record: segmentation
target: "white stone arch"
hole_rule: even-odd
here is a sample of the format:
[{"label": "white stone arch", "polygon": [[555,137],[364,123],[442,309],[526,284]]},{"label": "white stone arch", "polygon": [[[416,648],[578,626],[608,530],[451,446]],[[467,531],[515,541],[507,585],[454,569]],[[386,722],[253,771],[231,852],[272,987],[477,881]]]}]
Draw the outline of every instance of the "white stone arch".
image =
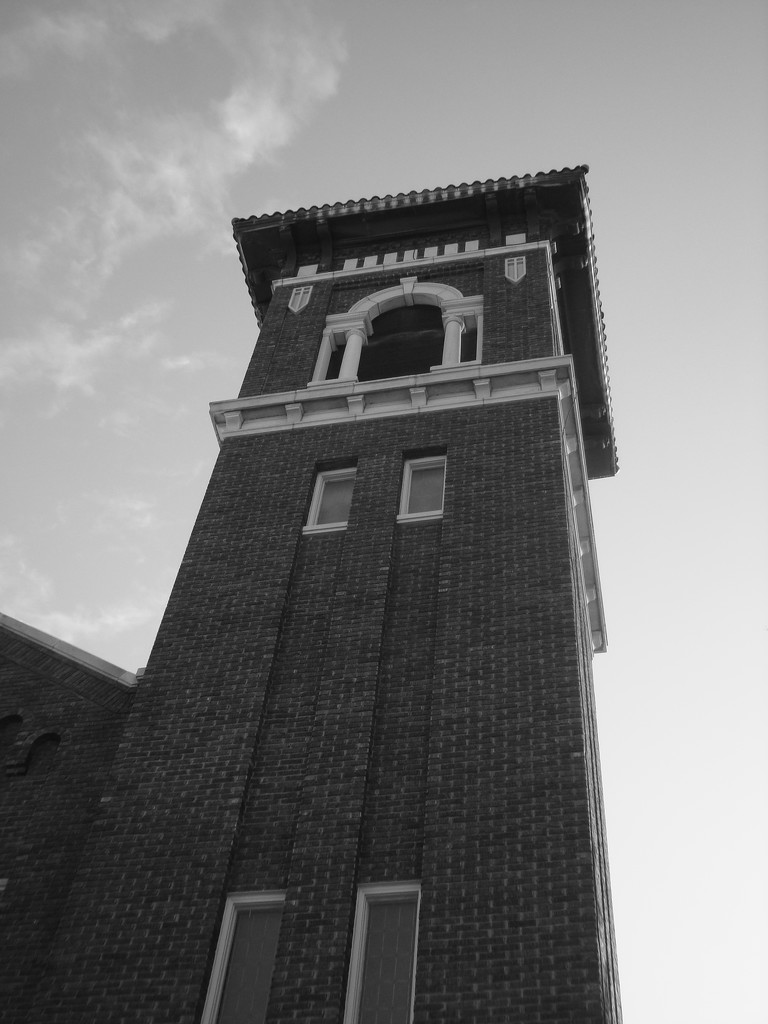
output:
[{"label": "white stone arch", "polygon": [[415,278],[404,278],[396,285],[374,292],[353,304],[347,313],[328,315],[312,383],[325,382],[332,351],[344,346],[344,356],[338,380],[356,380],[360,354],[372,331],[372,323],[379,315],[401,306],[431,305],[441,309],[445,335],[441,368],[461,364],[461,335],[466,327],[477,329],[478,343],[476,362],[480,361],[483,299],[481,295],[466,297],[455,287],[443,283],[420,282]]},{"label": "white stone arch", "polygon": [[376,292],[355,303],[349,310],[350,315],[361,314],[371,320],[383,313],[401,306],[412,306],[417,304],[439,306],[445,313],[446,307],[452,301],[464,299],[460,290],[448,285],[429,282],[419,282],[413,278],[401,280],[399,284]]}]

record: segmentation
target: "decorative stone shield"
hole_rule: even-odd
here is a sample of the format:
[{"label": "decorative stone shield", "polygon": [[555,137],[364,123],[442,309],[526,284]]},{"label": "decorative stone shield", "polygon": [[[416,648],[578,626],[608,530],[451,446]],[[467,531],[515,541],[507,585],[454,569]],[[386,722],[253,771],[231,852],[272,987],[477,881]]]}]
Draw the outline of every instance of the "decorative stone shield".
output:
[{"label": "decorative stone shield", "polygon": [[505,259],[505,277],[513,283],[518,283],[526,274],[526,256],[516,256]]},{"label": "decorative stone shield", "polygon": [[293,289],[289,300],[288,307],[293,313],[297,313],[304,309],[308,303],[314,286],[302,286]]}]

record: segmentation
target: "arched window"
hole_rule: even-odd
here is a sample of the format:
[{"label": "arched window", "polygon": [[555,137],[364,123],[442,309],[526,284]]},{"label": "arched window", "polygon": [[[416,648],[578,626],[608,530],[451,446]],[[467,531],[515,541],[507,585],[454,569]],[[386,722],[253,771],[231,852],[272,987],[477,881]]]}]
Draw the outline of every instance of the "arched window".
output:
[{"label": "arched window", "polygon": [[313,381],[348,380],[368,381],[427,373],[436,368],[444,368],[478,360],[482,317],[482,296],[465,297],[456,289],[445,284],[420,283],[414,278],[400,280],[400,284],[377,292],[354,304],[348,313],[328,316]]},{"label": "arched window", "polygon": [[49,733],[38,737],[33,743],[26,760],[26,774],[38,776],[47,775],[51,768],[60,743],[60,736],[55,733]]},{"label": "arched window", "polygon": [[[358,380],[364,381],[429,372],[432,366],[441,364],[444,334],[441,312],[438,307],[428,305],[399,306],[381,314],[371,321],[371,332],[360,355],[357,376]],[[340,346],[331,358],[327,379],[338,378],[345,347]]]}]

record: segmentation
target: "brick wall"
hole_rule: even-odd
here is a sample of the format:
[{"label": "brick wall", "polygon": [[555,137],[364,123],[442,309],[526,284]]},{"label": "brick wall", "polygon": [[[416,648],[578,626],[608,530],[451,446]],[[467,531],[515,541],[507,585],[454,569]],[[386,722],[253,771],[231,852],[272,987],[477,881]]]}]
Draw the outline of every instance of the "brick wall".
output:
[{"label": "brick wall", "polygon": [[[202,1007],[225,895],[230,890],[286,889],[287,895],[269,1013],[269,1023],[341,1021],[357,882],[421,878],[422,895],[415,1022],[604,1021],[602,936],[595,870],[603,840],[591,801],[586,726],[592,722],[579,650],[558,416],[555,401],[542,400],[292,431],[227,442],[222,449],[115,764],[110,799],[92,831],[36,1014],[55,1024],[95,1020],[195,1022]],[[447,453],[446,508],[442,522],[396,524],[403,453],[437,448]],[[344,533],[302,536],[316,466],[332,458],[358,465],[350,524]]]},{"label": "brick wall", "polygon": [[[0,902],[0,1021],[24,1021],[65,903],[66,894],[77,869],[90,826],[99,811],[101,793],[133,694],[36,645],[0,629],[0,721],[9,716],[21,719],[12,742],[4,746],[0,766],[0,877],[9,880]],[[36,739],[54,733],[61,741],[49,761],[35,763],[33,747]]]},{"label": "brick wall", "polygon": [[287,309],[292,287],[278,287],[271,302],[240,393],[241,397],[304,388],[312,378],[327,315],[347,312],[356,302],[375,292],[398,284],[402,277],[417,277],[420,282],[443,283],[456,288],[466,296],[484,294],[483,365],[548,356],[555,351],[550,313],[550,297],[545,254],[540,250],[526,251],[527,273],[519,283],[512,284],[504,276],[504,256],[433,265],[408,264],[397,269],[315,281],[309,277],[302,283],[314,285],[310,304],[297,315]]},{"label": "brick wall", "polygon": [[483,364],[488,364],[546,357],[556,353],[550,310],[550,297],[546,258],[543,250],[526,251],[526,273],[522,280],[514,284],[505,278],[505,255],[490,257],[485,263]]}]

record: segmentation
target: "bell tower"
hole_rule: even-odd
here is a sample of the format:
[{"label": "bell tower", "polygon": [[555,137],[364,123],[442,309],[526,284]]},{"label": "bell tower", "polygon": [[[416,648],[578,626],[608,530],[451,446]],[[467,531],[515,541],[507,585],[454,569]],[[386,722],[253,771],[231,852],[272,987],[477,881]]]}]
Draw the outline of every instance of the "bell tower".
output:
[{"label": "bell tower", "polygon": [[513,1024],[620,1024],[591,673],[592,656],[606,645],[587,480],[617,471],[585,167],[568,170],[234,220],[235,239],[261,332],[239,396],[210,406],[220,454],[118,753],[109,788],[68,904],[42,1006],[47,1021],[169,1021],[210,1024]]}]

